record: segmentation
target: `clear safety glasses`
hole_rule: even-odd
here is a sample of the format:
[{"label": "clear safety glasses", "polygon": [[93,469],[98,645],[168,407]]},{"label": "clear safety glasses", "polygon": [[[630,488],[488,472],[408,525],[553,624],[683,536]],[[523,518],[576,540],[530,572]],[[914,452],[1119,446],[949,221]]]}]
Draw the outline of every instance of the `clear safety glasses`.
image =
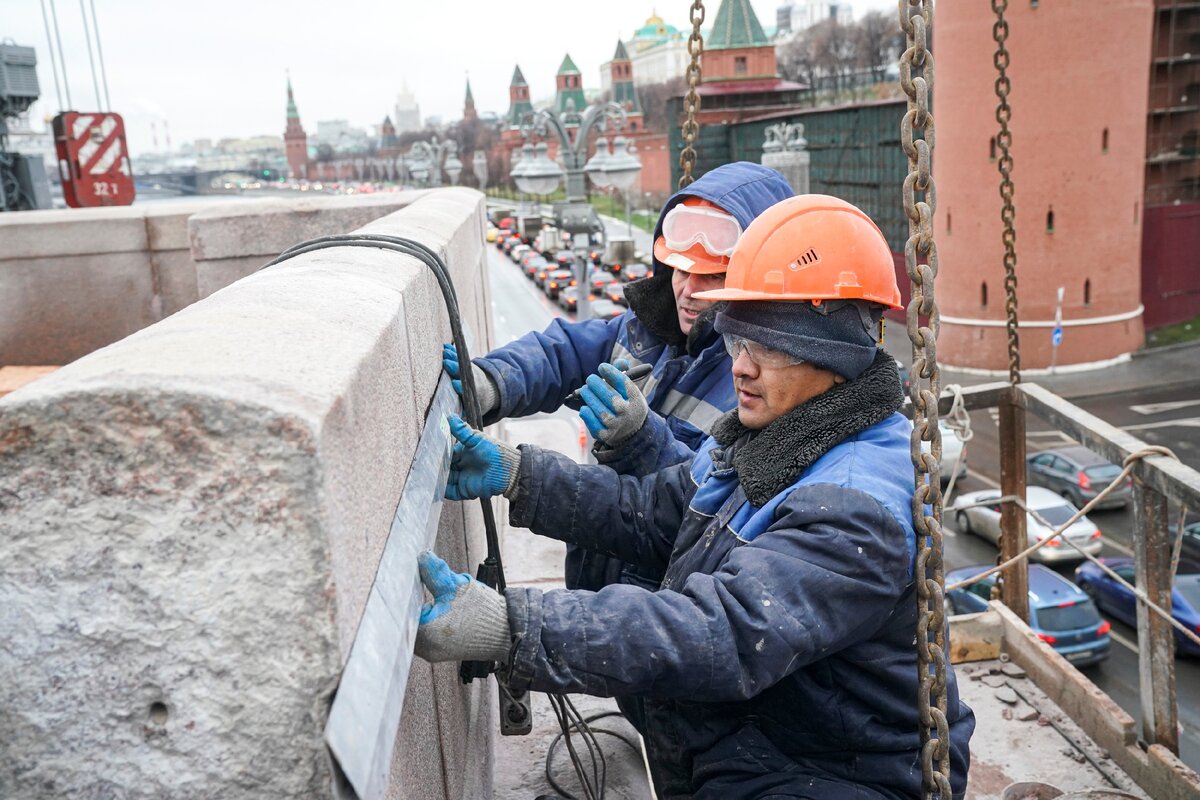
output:
[{"label": "clear safety glasses", "polygon": [[797,358],[787,353],[773,349],[754,341],[731,334],[724,334],[723,338],[725,346],[732,359],[736,361],[744,350],[750,359],[761,367],[772,368],[780,368],[804,363],[803,359]]},{"label": "clear safety glasses", "polygon": [[671,250],[681,252],[698,243],[712,256],[727,256],[731,255],[742,232],[739,223],[733,216],[713,208],[690,206],[681,203],[675,206],[668,212],[663,221],[662,231],[665,242]]}]

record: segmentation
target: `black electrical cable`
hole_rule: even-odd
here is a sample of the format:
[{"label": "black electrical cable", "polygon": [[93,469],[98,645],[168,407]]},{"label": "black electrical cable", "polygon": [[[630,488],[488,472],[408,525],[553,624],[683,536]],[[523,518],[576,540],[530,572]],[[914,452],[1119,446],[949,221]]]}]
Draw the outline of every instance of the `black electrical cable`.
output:
[{"label": "black electrical cable", "polygon": [[[411,239],[375,234],[345,234],[320,237],[296,245],[286,250],[262,268],[271,267],[302,254],[328,248],[352,246],[389,250],[417,258],[427,265],[436,277],[446,305],[454,343],[461,364],[470,365],[469,352],[463,332],[457,296],[444,261],[424,244]],[[501,592],[506,588],[495,519],[490,501],[481,498],[487,552],[481,572],[487,572],[484,582]],[[477,428],[482,428],[482,416],[479,407],[472,369],[460,369],[463,394],[464,415],[468,423]]]},{"label": "black electrical cable", "polygon": [[[460,365],[470,365],[470,357],[462,327],[457,295],[445,263],[438,254],[422,243],[408,238],[377,234],[352,234],[321,236],[292,246],[260,269],[266,269],[303,254],[336,247],[366,247],[393,251],[416,258],[424,263],[435,276],[444,300]],[[629,739],[616,732],[590,729],[588,722],[607,716],[620,716],[618,712],[607,712],[584,719],[565,695],[550,694],[549,698],[562,732],[553,740],[547,753],[546,776],[551,786],[569,800],[577,800],[556,784],[549,772],[550,759],[558,742],[565,741],[574,768],[588,800],[602,800],[606,781],[607,763],[594,733],[601,732],[617,737],[633,748],[638,749]],[[480,498],[484,521],[487,552],[477,577],[503,594],[506,587],[494,514],[490,501]],[[460,368],[464,416],[469,424],[478,429],[484,426],[472,369]],[[571,729],[577,730],[588,751],[592,764],[592,781],[588,780],[587,771],[571,740]],[[461,674],[465,683],[472,677],[485,677],[493,665],[477,669],[470,663],[463,663]]]},{"label": "black electrical cable", "polygon": [[[606,711],[583,718],[580,723],[572,723],[572,727],[582,724],[591,735],[600,734],[605,734],[620,740],[640,756],[641,750],[640,746],[626,735],[619,732],[607,729],[594,727],[590,724],[600,719],[611,717],[624,717],[619,711]],[[579,800],[558,783],[553,776],[551,768],[554,753],[559,744],[564,738],[564,734],[560,733],[552,740],[547,752],[544,772],[547,782],[555,792],[567,800]],[[600,797],[604,795],[605,785],[603,782],[599,787]],[[576,773],[580,772],[577,766]]]}]

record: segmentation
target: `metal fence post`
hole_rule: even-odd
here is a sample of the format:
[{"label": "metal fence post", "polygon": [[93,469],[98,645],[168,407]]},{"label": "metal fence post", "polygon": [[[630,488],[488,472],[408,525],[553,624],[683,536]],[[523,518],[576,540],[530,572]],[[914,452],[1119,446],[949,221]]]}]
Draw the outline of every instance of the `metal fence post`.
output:
[{"label": "metal fence post", "polygon": [[[1026,498],[1026,422],[1023,398],[1015,387],[1009,387],[999,405],[1000,477],[1002,495]],[[1028,546],[1026,510],[1015,503],[1007,502],[1001,505],[1000,560],[1005,561],[1016,555]],[[1027,624],[1029,619],[1028,594],[1028,566],[1026,561],[1021,561],[1005,569],[1002,573],[1001,601]]]},{"label": "metal fence post", "polygon": [[[1137,603],[1138,650],[1142,735],[1147,743],[1164,745],[1175,754],[1179,754],[1178,715],[1176,696],[1174,632],[1170,624],[1141,602]],[[1144,591],[1150,600],[1169,612],[1171,608],[1171,583],[1170,579],[1171,543],[1168,528],[1168,509],[1166,496],[1135,479],[1134,494],[1134,517],[1135,585]]]}]

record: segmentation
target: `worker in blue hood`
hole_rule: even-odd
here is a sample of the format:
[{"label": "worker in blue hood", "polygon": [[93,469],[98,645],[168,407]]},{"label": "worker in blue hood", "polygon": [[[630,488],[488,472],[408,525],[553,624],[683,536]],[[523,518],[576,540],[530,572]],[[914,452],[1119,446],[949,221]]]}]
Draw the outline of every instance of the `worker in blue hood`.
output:
[{"label": "worker in blue hood", "polygon": [[[485,423],[559,409],[568,395],[583,387],[580,414],[596,441],[596,459],[621,474],[641,476],[690,459],[717,419],[736,405],[728,354],[713,326],[714,302],[695,297],[701,292],[721,288],[736,239],[760,213],[794,193],[780,172],[745,161],[718,166],[672,196],[664,206],[655,229],[652,276],[626,286],[629,311],[615,319],[578,322],[556,319],[543,331],[530,333],[471,362]],[[568,587],[594,589],[622,580],[623,562],[570,546],[565,568]],[[613,364],[621,359],[630,367],[652,364],[652,370],[640,387],[625,381]],[[445,345],[444,366],[457,379],[460,367],[453,345]],[[624,578],[638,583],[633,574]]]}]

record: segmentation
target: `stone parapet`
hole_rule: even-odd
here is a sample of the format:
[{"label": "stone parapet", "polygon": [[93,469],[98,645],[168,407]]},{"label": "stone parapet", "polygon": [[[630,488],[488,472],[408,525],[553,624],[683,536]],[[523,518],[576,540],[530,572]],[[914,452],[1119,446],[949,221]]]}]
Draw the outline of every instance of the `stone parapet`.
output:
[{"label": "stone parapet", "polygon": [[[321,733],[331,697],[353,641],[440,370],[441,345],[450,332],[441,296],[424,264],[396,253],[366,248],[335,248],[302,256],[242,280],[0,399],[0,621],[6,646],[0,649],[0,797],[263,798],[330,796],[330,774]],[[491,700],[484,683],[460,686],[453,665],[432,666],[413,662],[388,795],[450,800],[490,795]],[[418,238],[448,259],[465,319],[481,352],[490,343],[482,194],[448,188],[415,198],[368,226],[369,231]],[[457,568],[470,571],[483,557],[479,508],[449,503],[443,510],[437,548]],[[166,244],[179,243],[179,220],[155,222]],[[300,230],[296,240],[334,231]]]}]

